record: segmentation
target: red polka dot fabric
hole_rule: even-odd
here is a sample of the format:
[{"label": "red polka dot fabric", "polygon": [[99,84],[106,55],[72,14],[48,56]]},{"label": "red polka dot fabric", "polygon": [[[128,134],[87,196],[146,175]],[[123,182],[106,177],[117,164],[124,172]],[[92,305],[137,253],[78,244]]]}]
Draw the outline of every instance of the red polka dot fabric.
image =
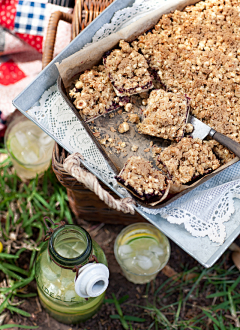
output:
[{"label": "red polka dot fabric", "polygon": [[16,12],[16,7],[18,3],[18,0],[0,0],[0,25],[5,28],[12,30],[14,29],[14,24]]},{"label": "red polka dot fabric", "polygon": [[26,42],[31,46],[37,50],[38,52],[42,53],[43,41],[43,36],[38,36],[30,35],[26,34],[16,33],[16,35]]},{"label": "red polka dot fabric", "polygon": [[37,1],[15,0],[0,0],[0,25],[3,27],[8,29],[21,39],[42,54],[43,43],[43,39],[44,29],[46,25],[46,9],[47,1],[43,0],[42,1],[36,0]]},{"label": "red polka dot fabric", "polygon": [[11,60],[9,60],[9,61],[2,64],[0,64],[0,84],[5,86],[16,83],[17,82],[26,77],[26,76],[22,70],[18,67],[18,65]]},{"label": "red polka dot fabric", "polygon": [[[67,13],[72,13],[73,9],[49,3],[48,0],[0,0],[0,96],[0,137],[4,131],[7,118],[15,109],[11,101],[18,95],[35,79],[42,69],[42,54],[46,38],[47,28],[50,16],[53,12],[60,11]],[[60,53],[71,41],[71,24],[61,21],[58,25],[56,40],[54,50],[54,57]]]}]

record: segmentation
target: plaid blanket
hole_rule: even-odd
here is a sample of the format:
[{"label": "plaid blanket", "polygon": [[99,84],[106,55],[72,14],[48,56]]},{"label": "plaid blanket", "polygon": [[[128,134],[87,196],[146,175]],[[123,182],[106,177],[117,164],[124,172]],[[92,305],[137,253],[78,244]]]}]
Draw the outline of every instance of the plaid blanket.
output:
[{"label": "plaid blanket", "polygon": [[[42,68],[42,54],[44,47],[48,22],[52,13],[59,10],[68,13],[72,13],[72,8],[65,7],[50,3],[53,1],[41,0],[28,1],[22,0],[0,0],[0,96],[0,136],[3,136],[6,124],[7,117],[15,110],[12,104],[12,100],[35,78]],[[55,57],[63,48],[69,44],[71,37],[71,25],[61,20],[58,27],[54,53]],[[61,5],[72,5],[69,0],[61,1]],[[55,4],[57,0],[53,0]]]}]

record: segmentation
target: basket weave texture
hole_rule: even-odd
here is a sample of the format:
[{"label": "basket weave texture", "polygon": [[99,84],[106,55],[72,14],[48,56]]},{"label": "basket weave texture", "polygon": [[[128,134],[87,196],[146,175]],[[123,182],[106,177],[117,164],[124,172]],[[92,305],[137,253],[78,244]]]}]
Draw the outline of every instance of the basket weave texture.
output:
[{"label": "basket weave texture", "polygon": [[[92,192],[65,171],[63,165],[64,160],[69,156],[68,152],[55,142],[52,157],[52,167],[55,174],[60,183],[66,188],[69,199],[69,203],[70,207],[77,218],[83,218],[88,221],[95,221],[107,223],[122,224],[127,225],[136,222],[142,222],[146,220],[143,217],[136,213],[136,215],[126,214],[110,209]],[[79,33],[84,28],[94,19],[110,4],[115,0],[95,1],[90,1],[76,0],[74,10],[72,15],[63,13],[59,11],[52,14],[49,22],[44,50],[43,54],[42,63],[43,68],[52,60],[58,23],[61,20],[65,21],[72,24],[72,38],[75,38]],[[104,189],[111,193],[113,197],[118,198],[118,196],[114,193],[105,185],[101,184]]]}]

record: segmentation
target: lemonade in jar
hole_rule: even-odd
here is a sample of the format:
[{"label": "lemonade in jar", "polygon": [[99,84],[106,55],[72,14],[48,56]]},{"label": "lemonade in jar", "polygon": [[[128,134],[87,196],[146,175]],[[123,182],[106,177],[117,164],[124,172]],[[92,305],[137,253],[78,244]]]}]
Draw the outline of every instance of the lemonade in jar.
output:
[{"label": "lemonade in jar", "polygon": [[51,234],[48,242],[45,242],[38,254],[35,265],[37,289],[41,304],[51,316],[60,322],[67,324],[76,324],[84,321],[90,318],[98,312],[103,302],[108,284],[109,273],[106,256],[100,246],[93,240],[85,229],[79,226],[65,224],[55,229]]},{"label": "lemonade in jar", "polygon": [[170,245],[166,236],[153,225],[146,223],[137,223],[126,227],[120,233],[115,240],[114,251],[115,257],[119,264],[126,278],[130,281],[137,284],[149,283],[167,263],[170,256]]},{"label": "lemonade in jar", "polygon": [[17,174],[23,181],[34,178],[37,174],[41,174],[48,169],[52,155],[52,152],[54,144],[54,140],[49,136],[33,122],[23,115],[16,117],[10,124],[7,129],[5,135],[5,146],[10,156]]}]

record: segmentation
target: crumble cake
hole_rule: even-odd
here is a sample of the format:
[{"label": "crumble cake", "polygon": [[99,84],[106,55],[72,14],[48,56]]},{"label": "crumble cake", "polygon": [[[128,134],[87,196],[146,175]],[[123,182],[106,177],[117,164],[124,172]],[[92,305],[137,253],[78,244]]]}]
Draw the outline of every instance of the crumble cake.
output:
[{"label": "crumble cake", "polygon": [[177,184],[184,184],[189,183],[194,180],[203,175],[211,172],[216,169],[220,166],[220,162],[213,153],[212,150],[207,141],[206,142],[199,139],[195,139],[188,137],[184,137],[181,141],[168,147],[163,151],[160,154],[157,159],[157,164],[160,169],[164,172],[169,175],[173,182]]},{"label": "crumble cake", "polygon": [[122,185],[130,191],[136,196],[147,203],[154,203],[161,200],[166,197],[169,189],[169,183],[166,177],[158,170],[153,168],[150,162],[144,159],[139,156],[131,156],[127,161],[120,173],[116,177],[117,182]]},{"label": "crumble cake", "polygon": [[235,140],[240,143],[240,115],[239,111],[240,101],[240,40],[239,36],[240,26],[239,14],[240,10],[240,2],[236,0],[206,0],[186,7],[182,12],[177,10],[162,17],[152,31],[140,36],[131,44],[135,50],[140,50],[147,60],[150,68],[157,73],[161,81],[167,90],[188,95],[191,99],[192,114],[221,133]]},{"label": "crumble cake", "polygon": [[75,106],[79,111],[84,121],[87,121],[112,110],[116,109],[125,104],[129,103],[129,97],[118,97],[114,91],[112,85],[103,65],[95,66],[90,70],[87,70],[81,74],[79,78],[75,83],[74,88],[69,91],[69,96],[74,100],[73,102]]},{"label": "crumble cake", "polygon": [[146,108],[143,112],[144,119],[138,126],[138,133],[145,134],[171,140],[179,141],[184,135],[187,123],[188,116],[190,108],[188,99],[187,97],[177,93],[166,92],[166,91],[160,89],[158,90],[153,90],[150,94]]},{"label": "crumble cake", "polygon": [[106,55],[103,60],[105,67],[107,73],[108,73],[114,89],[118,96],[128,96],[146,91],[153,88],[153,84],[152,79],[148,70],[148,65],[146,60],[143,55],[134,50],[127,42],[122,40],[118,43],[121,49],[115,49],[111,51],[109,55]]}]

